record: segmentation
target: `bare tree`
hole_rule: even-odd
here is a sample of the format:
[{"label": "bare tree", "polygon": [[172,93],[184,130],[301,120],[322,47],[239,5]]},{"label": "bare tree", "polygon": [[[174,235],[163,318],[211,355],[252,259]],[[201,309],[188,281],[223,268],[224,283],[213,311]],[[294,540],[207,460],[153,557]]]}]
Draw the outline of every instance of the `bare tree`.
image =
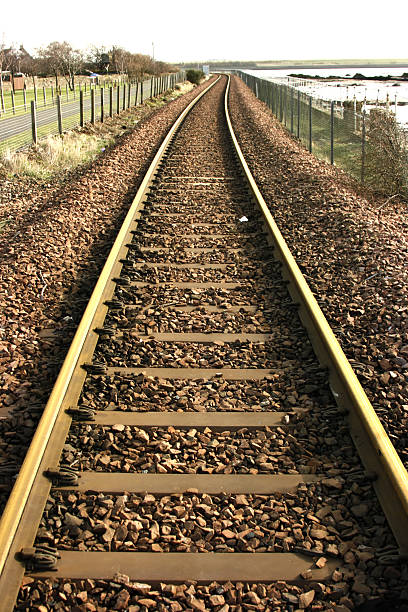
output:
[{"label": "bare tree", "polygon": [[130,52],[120,47],[113,46],[111,51],[112,61],[113,66],[115,71],[120,74],[127,74],[128,72],[129,63],[131,56]]},{"label": "bare tree", "polygon": [[84,62],[83,52],[73,49],[69,43],[65,41],[61,43],[54,41],[44,48],[38,50],[38,55],[46,72],[54,75],[58,87],[58,77],[63,76],[66,80],[70,89],[73,90],[75,85],[75,76],[80,70]]},{"label": "bare tree", "polygon": [[40,71],[40,62],[38,58],[34,58],[27,54],[28,55],[21,60],[21,70],[24,74],[30,76],[32,79],[35,87],[35,77]]}]

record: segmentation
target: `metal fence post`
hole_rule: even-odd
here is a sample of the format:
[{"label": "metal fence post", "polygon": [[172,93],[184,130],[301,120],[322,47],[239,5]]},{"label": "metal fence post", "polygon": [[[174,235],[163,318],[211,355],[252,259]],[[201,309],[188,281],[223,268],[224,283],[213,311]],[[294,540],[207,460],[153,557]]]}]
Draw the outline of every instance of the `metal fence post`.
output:
[{"label": "metal fence post", "polygon": [[109,89],[109,115],[112,119],[113,115],[113,89],[111,86]]},{"label": "metal fence post", "polygon": [[26,90],[24,87],[23,92],[23,98],[25,112],[27,109],[27,101]]},{"label": "metal fence post", "polygon": [[140,103],[143,104],[143,78],[140,83],[141,97]]},{"label": "metal fence post", "polygon": [[334,102],[332,99],[330,107],[330,151],[331,151],[330,155],[330,159],[332,166],[334,163]]},{"label": "metal fence post", "polygon": [[83,127],[84,125],[84,93],[81,89],[80,94],[80,127]]},{"label": "metal fence post", "polygon": [[279,119],[282,124],[283,121],[283,93],[282,86],[279,86]]},{"label": "metal fence post", "polygon": [[104,90],[102,87],[100,90],[100,105],[101,107],[100,120],[103,124],[104,120]]},{"label": "metal fence post", "polygon": [[312,152],[312,96],[309,96],[309,152]]},{"label": "metal fence post", "polygon": [[297,95],[297,138],[300,139],[300,90],[298,90]]},{"label": "metal fence post", "polygon": [[366,114],[365,110],[363,110],[362,117],[362,142],[361,163],[361,183],[363,183],[364,185],[365,179],[365,159],[366,153],[365,149],[366,137],[366,124],[365,120]]},{"label": "metal fence post", "polygon": [[61,101],[60,96],[57,96],[57,112],[58,130],[60,135],[61,135],[63,131],[62,122],[62,116]]},{"label": "metal fence post", "polygon": [[12,106],[13,114],[15,114],[16,113],[15,108],[15,99],[13,90],[10,91],[11,95]]},{"label": "metal fence post", "polygon": [[117,107],[116,111],[118,115],[120,112],[120,86],[118,83],[117,88]]},{"label": "metal fence post", "polygon": [[125,110],[126,106],[126,83],[123,83],[122,101],[122,110]]},{"label": "metal fence post", "polygon": [[138,90],[139,83],[140,82],[136,81],[135,86],[135,99],[134,106],[137,106],[137,102]]},{"label": "metal fence post", "polygon": [[130,108],[131,102],[131,82],[129,82],[128,85],[128,95],[127,108]]},{"label": "metal fence post", "polygon": [[43,102],[45,107],[47,102],[46,97],[46,89],[44,85],[43,87]]},{"label": "metal fence post", "polygon": [[290,102],[290,109],[291,115],[290,124],[290,128],[291,134],[293,134],[294,124],[294,93],[293,86],[290,91],[291,91]]},{"label": "metal fence post", "polygon": [[35,100],[31,100],[31,115],[32,131],[32,135],[33,143],[37,145],[37,124],[36,109],[36,105]]}]

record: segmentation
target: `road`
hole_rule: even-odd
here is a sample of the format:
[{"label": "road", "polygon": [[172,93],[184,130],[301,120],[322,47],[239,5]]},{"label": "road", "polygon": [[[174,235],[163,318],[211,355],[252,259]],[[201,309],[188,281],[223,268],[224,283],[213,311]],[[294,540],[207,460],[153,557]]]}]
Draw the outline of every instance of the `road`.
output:
[{"label": "road", "polygon": [[[32,135],[31,113],[28,112],[24,115],[0,118],[0,150],[7,148],[17,149],[28,145],[32,143]],[[49,133],[57,134],[58,130],[57,105],[49,102],[46,107],[37,107],[37,129],[43,128],[48,125],[51,127]],[[70,129],[79,125],[79,114],[80,110],[79,99],[68,102],[62,103],[61,108],[63,130]],[[84,115],[86,124],[90,121],[91,111],[91,98],[89,96],[84,99]],[[148,80],[143,82],[143,99],[151,97],[152,81]],[[100,95],[98,90],[96,90],[95,101],[95,113],[96,119],[100,118],[101,100]],[[109,97],[108,90],[104,90],[105,92],[104,96],[105,116],[109,113]],[[131,91],[131,105],[134,105],[136,90],[136,86],[132,86]],[[116,112],[117,106],[117,102],[116,91],[114,91],[113,106],[114,113]],[[123,109],[123,99],[121,90],[120,95],[120,109]],[[76,115],[78,118],[71,120],[67,126],[68,118],[75,118]],[[140,89],[138,95],[138,102],[140,99]]]}]

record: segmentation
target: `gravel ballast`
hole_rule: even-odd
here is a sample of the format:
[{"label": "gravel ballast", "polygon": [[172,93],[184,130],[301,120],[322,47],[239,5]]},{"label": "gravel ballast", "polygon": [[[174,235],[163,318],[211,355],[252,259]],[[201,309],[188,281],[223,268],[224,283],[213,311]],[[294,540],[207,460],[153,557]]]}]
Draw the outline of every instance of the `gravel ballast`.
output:
[{"label": "gravel ballast", "polygon": [[[330,576],[325,584],[312,579],[310,571],[302,571],[296,586],[277,580],[272,585],[234,583],[202,585],[188,582],[182,585],[135,583],[123,574],[106,581],[25,580],[19,596],[18,608],[99,610],[120,609],[136,611],[150,609],[239,611],[248,609],[293,611],[301,609],[349,612],[372,598],[406,598],[407,567],[385,564],[384,558],[395,552],[395,542],[374,494],[371,479],[364,473],[341,414],[337,412],[327,391],[327,383],[295,315],[291,325],[284,315],[270,328],[273,341],[264,337],[233,339],[156,338],[146,327],[143,337],[126,326],[126,321],[140,306],[148,311],[147,328],[159,325],[161,301],[197,307],[202,300],[224,310],[234,299],[234,291],[244,307],[260,302],[262,310],[271,306],[266,295],[278,291],[285,307],[289,301],[285,287],[273,276],[266,282],[248,281],[237,289],[186,291],[174,286],[169,292],[158,286],[151,292],[133,279],[117,288],[113,333],[101,334],[94,356],[99,375],[88,374],[80,405],[119,411],[141,410],[186,412],[225,409],[248,411],[285,411],[280,425],[230,428],[124,425],[111,414],[107,421],[116,425],[73,424],[64,446],[62,461],[73,469],[103,472],[127,472],[130,477],[143,473],[156,481],[177,474],[219,474],[272,479],[274,474],[310,474],[312,478],[285,493],[208,494],[200,491],[199,476],[193,476],[198,488],[178,489],[177,494],[155,494],[154,482],[142,495],[119,489],[120,495],[74,487],[69,491],[51,490],[37,535],[37,544],[55,545],[62,550],[122,551],[200,553],[200,559],[215,553],[237,554],[247,552],[255,554],[285,552],[303,553],[311,561],[309,566],[324,568],[329,560]],[[192,112],[192,132],[182,134],[171,157],[199,142],[197,132],[208,132],[209,142],[219,133],[207,127],[220,118],[213,110],[221,107],[221,82],[203,103],[204,113]],[[193,242],[185,231],[184,241],[152,235],[143,242],[135,231],[135,248],[124,271],[134,276],[144,258],[141,250],[164,246],[172,251],[180,246],[217,244],[216,231]],[[217,373],[208,380],[162,380],[156,376],[121,374],[120,366],[186,367],[199,374],[199,368],[211,368]],[[257,381],[224,381],[220,369],[227,368],[269,368],[265,378]],[[217,165],[203,155],[204,172],[194,169],[187,154],[178,168],[182,178],[186,174],[219,176]],[[242,230],[223,240],[222,248],[246,249],[252,238]],[[195,192],[183,188],[167,192],[169,197]],[[264,251],[268,248],[260,232],[254,239]],[[165,321],[170,324],[180,316],[166,311]],[[217,184],[207,192],[217,195]]]},{"label": "gravel ballast", "polygon": [[[38,418],[47,400],[85,306],[125,215],[155,153],[177,116],[207,83],[145,116],[133,130],[126,130],[115,145],[106,150],[89,166],[57,178],[55,183],[38,184],[33,181],[4,180],[0,188],[0,213],[14,219],[2,230],[0,252],[0,399],[2,407],[0,425],[0,471],[2,500],[0,506],[4,502],[33,435]],[[133,112],[141,113],[139,107]]]},{"label": "gravel ballast", "polygon": [[258,185],[277,223],[329,322],[359,378],[403,462],[408,466],[407,433],[408,401],[408,265],[408,216],[406,204],[382,200],[366,194],[343,172],[311,155],[279,124],[265,104],[257,100],[238,77],[233,77],[230,108],[234,129],[243,152]]}]

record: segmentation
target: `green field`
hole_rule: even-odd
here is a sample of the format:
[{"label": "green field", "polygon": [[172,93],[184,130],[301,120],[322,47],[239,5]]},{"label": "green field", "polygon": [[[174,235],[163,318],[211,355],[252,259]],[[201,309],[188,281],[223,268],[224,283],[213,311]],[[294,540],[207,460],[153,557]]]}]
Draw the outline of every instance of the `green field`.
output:
[{"label": "green field", "polygon": [[[30,111],[30,107],[31,101],[35,99],[35,94],[34,89],[27,89],[26,91],[25,100],[23,91],[16,91],[14,95],[14,102],[15,112],[13,112],[13,98],[10,91],[4,91],[3,94],[5,112],[1,112],[2,109],[0,107],[0,119],[6,117],[22,115]],[[54,101],[56,96],[56,90],[49,87],[45,89],[45,100],[43,88],[37,89],[37,107],[41,108],[52,103],[54,95]],[[62,103],[79,99],[80,88],[77,86],[74,91],[68,91],[68,98],[67,95],[66,88],[61,88],[61,99]],[[86,94],[89,94],[90,89],[89,84],[86,89]],[[81,89],[85,92],[84,85]]]}]

